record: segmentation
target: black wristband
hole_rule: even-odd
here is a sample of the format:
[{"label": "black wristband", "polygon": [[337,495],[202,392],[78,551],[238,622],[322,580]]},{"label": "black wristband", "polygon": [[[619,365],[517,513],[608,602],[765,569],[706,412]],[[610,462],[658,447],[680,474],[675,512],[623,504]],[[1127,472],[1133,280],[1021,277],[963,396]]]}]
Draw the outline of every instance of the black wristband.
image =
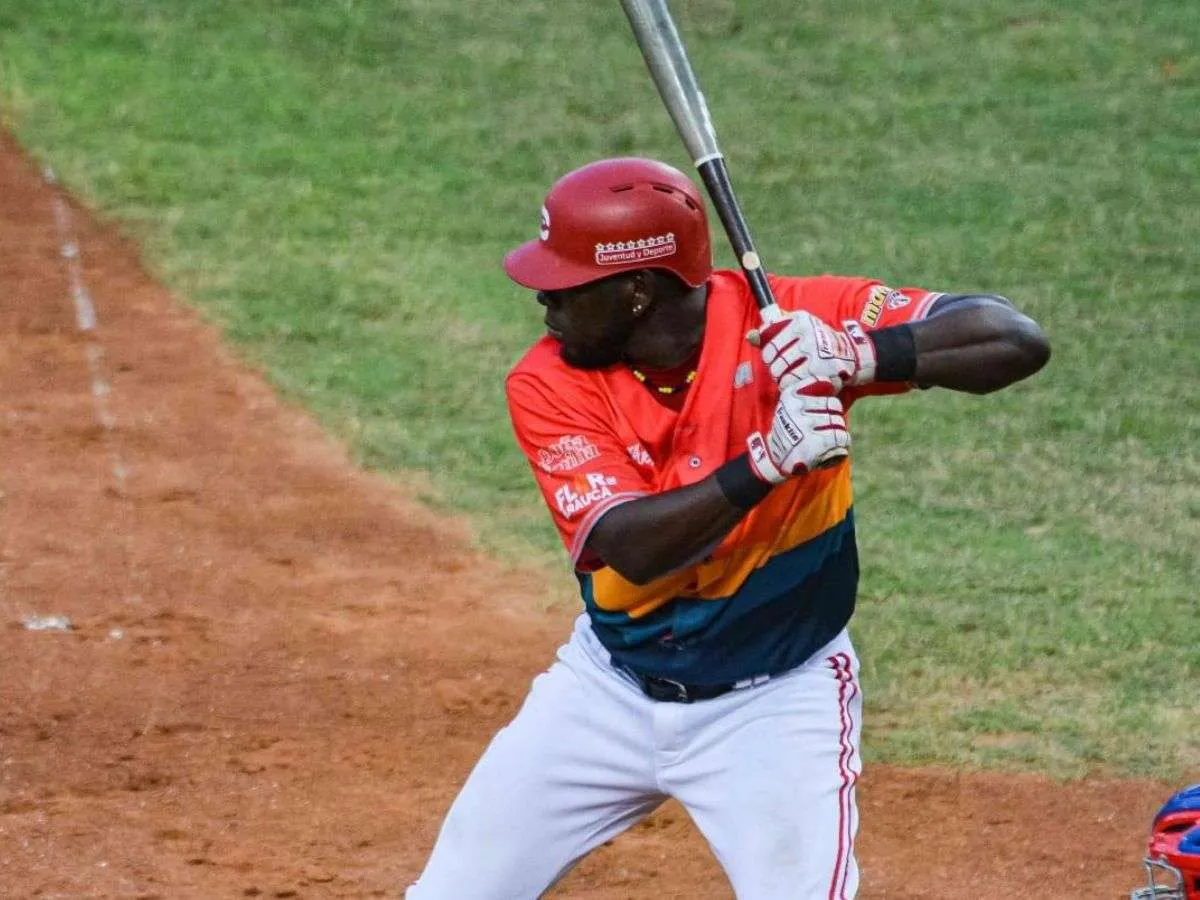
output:
[{"label": "black wristband", "polygon": [[915,375],[917,364],[915,339],[911,328],[907,323],[870,332],[870,336],[874,344],[876,356],[875,380],[882,382],[905,382],[912,381]]},{"label": "black wristband", "polygon": [[713,474],[721,491],[732,506],[742,510],[749,510],[763,500],[774,486],[755,475],[750,465],[748,453],[744,453],[719,467]]}]

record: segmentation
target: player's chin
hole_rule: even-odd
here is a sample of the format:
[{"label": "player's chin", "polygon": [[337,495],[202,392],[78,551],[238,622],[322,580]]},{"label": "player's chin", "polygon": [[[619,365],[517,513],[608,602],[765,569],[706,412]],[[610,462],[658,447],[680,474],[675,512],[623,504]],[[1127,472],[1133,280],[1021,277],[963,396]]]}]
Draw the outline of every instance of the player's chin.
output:
[{"label": "player's chin", "polygon": [[564,341],[560,341],[560,356],[566,364],[577,369],[594,370],[606,368],[615,364],[620,361],[620,352],[615,348],[606,345],[569,343]]}]

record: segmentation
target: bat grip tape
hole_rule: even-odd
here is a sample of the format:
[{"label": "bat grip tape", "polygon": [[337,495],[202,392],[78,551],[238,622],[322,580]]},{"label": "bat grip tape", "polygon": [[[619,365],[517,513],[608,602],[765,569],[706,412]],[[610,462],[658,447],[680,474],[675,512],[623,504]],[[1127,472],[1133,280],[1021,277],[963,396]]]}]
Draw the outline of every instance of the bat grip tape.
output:
[{"label": "bat grip tape", "polygon": [[752,240],[748,227],[733,189],[723,157],[718,155],[698,161],[697,169],[713,202],[728,238],[749,283],[757,304],[761,310],[776,308],[776,302]]}]

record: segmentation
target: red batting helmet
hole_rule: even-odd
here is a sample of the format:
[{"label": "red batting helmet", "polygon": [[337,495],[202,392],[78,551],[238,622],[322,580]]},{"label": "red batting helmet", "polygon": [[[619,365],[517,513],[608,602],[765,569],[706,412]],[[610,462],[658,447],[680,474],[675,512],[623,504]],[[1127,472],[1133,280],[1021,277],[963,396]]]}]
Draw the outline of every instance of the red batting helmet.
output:
[{"label": "red batting helmet", "polygon": [[1176,793],[1161,808],[1154,819],[1145,862],[1149,879],[1148,887],[1134,891],[1130,900],[1200,900],[1200,784],[1195,784]]},{"label": "red batting helmet", "polygon": [[692,182],[679,170],[657,161],[639,158],[619,158],[597,161],[564,175],[550,189],[541,212],[540,238],[521,245],[505,257],[504,270],[516,283],[537,290],[556,290],[573,287],[625,271],[648,268],[669,270],[693,288],[706,282],[712,271],[710,238],[703,201]]}]

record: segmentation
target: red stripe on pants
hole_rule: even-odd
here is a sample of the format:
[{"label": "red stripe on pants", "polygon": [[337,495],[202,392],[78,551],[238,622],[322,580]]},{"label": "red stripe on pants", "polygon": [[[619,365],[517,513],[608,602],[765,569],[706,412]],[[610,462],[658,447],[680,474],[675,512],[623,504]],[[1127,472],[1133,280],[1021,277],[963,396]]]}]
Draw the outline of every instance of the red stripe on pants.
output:
[{"label": "red stripe on pants", "polygon": [[852,701],[858,690],[853,674],[848,653],[839,653],[827,659],[839,683],[838,694],[839,713],[841,728],[839,738],[840,749],[838,763],[842,782],[839,791],[839,816],[838,849],[833,876],[828,895],[829,900],[845,900],[845,889],[852,850],[850,796],[853,780],[850,763],[854,750],[851,738],[853,730],[853,721],[850,710]]}]

